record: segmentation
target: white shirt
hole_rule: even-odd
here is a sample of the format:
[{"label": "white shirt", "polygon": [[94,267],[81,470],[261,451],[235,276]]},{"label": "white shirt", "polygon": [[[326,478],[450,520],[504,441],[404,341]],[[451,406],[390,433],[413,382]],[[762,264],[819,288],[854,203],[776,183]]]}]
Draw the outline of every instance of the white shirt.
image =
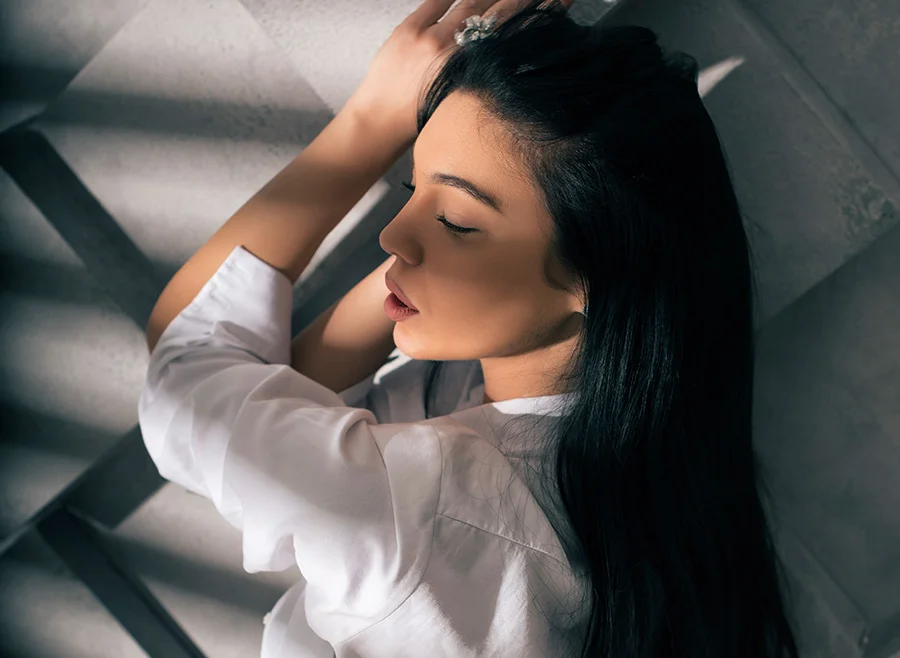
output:
[{"label": "white shirt", "polygon": [[[326,657],[481,656],[538,657],[573,654],[570,627],[584,623],[581,589],[557,537],[539,505],[541,493],[528,487],[528,466],[540,458],[519,421],[553,422],[569,395],[509,400],[483,405],[484,384],[479,360],[445,362],[437,384],[439,417],[425,419],[423,399],[425,361],[415,361],[398,350],[377,373],[338,394],[290,367],[292,288],[289,278],[238,245],[193,301],[169,324],[152,353],[137,415],[147,449],[162,476],[210,499],[224,518],[243,533],[243,566],[248,573],[284,570],[296,562],[303,579],[282,596],[268,617],[262,641],[262,658]],[[555,632],[541,614],[542,610],[559,629]]]}]

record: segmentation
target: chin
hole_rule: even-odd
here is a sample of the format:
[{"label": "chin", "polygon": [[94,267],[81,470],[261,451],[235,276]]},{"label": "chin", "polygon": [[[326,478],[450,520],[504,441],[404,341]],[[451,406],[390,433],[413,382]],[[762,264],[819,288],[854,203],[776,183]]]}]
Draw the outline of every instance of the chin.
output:
[{"label": "chin", "polygon": [[450,331],[441,331],[436,336],[428,335],[407,323],[399,322],[394,325],[393,336],[395,346],[404,354],[416,360],[425,361],[462,361],[477,360],[484,358],[485,352],[479,349],[477,342],[469,343],[461,343],[457,338],[457,334]]},{"label": "chin", "polygon": [[414,359],[419,360],[427,360],[431,357],[427,356],[427,351],[423,347],[406,329],[402,323],[396,323],[394,329],[393,334],[394,344],[400,351]]},{"label": "chin", "polygon": [[441,350],[432,348],[434,347],[417,340],[416,331],[409,331],[398,322],[395,326],[393,336],[395,345],[403,354],[407,355],[413,359],[422,361],[433,360],[448,360],[441,355]]}]

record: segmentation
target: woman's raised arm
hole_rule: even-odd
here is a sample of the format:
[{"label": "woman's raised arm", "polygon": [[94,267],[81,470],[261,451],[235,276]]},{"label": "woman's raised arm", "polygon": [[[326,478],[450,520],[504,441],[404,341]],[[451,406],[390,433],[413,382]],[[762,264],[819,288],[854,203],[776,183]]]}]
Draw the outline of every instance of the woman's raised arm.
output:
[{"label": "woman's raised arm", "polygon": [[390,292],[385,284],[385,274],[393,262],[393,255],[387,259],[295,337],[291,345],[291,366],[300,373],[338,393],[352,386],[378,370],[395,348],[393,337],[394,322],[387,316],[383,308],[384,301]]}]

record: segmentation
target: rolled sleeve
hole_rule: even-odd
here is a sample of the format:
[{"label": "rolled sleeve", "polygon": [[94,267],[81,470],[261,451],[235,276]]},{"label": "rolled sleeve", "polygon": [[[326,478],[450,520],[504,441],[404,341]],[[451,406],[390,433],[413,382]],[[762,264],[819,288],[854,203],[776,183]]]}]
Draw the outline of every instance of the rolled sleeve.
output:
[{"label": "rolled sleeve", "polygon": [[441,479],[442,455],[436,428],[427,424],[379,424],[370,409],[347,407],[344,398],[289,366],[292,284],[283,274],[238,246],[189,306],[167,327],[151,355],[147,379],[139,400],[139,422],[147,450],[163,477],[209,498],[226,520],[243,532],[243,564],[246,571],[283,570],[296,562],[308,584],[308,602],[329,622],[316,630],[325,639],[336,644],[395,609],[416,587],[428,560]]}]

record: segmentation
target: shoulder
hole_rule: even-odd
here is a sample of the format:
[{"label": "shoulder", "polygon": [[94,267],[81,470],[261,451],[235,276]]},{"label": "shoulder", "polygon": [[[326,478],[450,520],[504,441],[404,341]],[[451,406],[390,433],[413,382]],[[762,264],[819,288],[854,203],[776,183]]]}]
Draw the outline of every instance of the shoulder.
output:
[{"label": "shoulder", "polygon": [[434,420],[433,425],[441,454],[441,481],[435,517],[449,530],[461,524],[535,552],[539,556],[551,558],[557,562],[567,562],[556,534],[529,485],[528,465],[523,460],[505,455],[494,443],[481,436],[477,431],[448,417]]}]

